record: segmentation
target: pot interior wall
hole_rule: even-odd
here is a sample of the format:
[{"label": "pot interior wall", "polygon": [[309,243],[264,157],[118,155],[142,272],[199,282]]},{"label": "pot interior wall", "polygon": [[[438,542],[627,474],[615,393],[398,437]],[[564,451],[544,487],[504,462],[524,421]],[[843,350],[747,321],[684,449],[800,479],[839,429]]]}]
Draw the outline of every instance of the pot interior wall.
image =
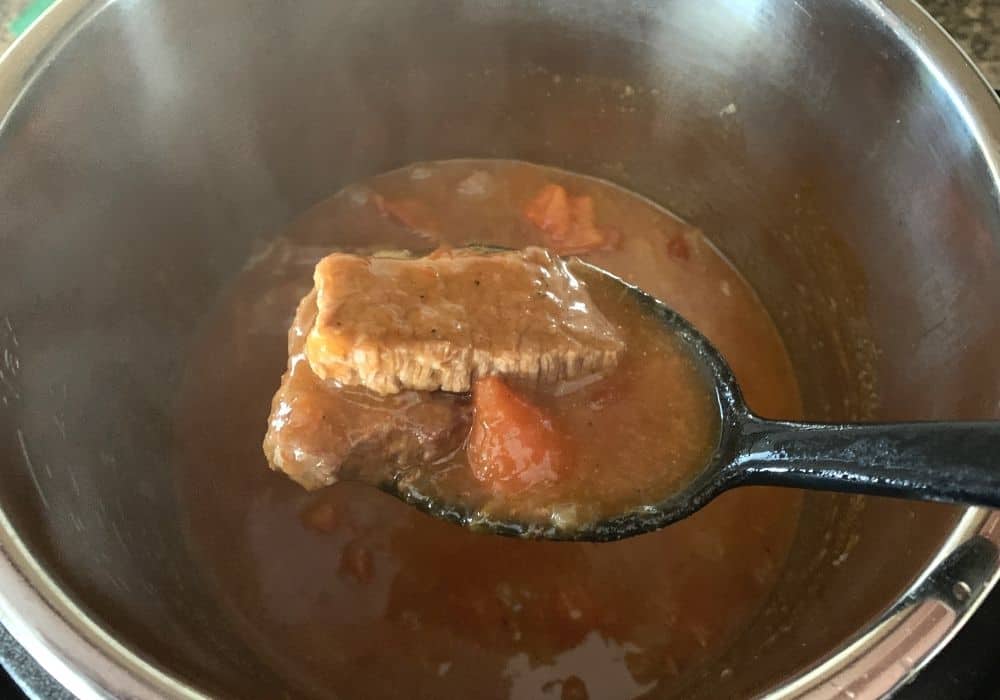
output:
[{"label": "pot interior wall", "polygon": [[[24,95],[0,134],[0,338],[5,360],[0,377],[0,502],[34,553],[80,605],[142,656],[209,691],[236,697],[275,695],[287,684],[251,653],[217,610],[191,562],[174,496],[171,465],[173,402],[191,340],[218,292],[242,266],[252,248],[304,209],[348,182],[415,160],[470,156],[521,158],[605,177],[647,195],[700,226],[754,283],[786,339],[801,380],[808,417],[818,419],[991,417],[1000,413],[1000,317],[990,311],[1000,296],[997,199],[987,165],[944,87],[862,2],[820,0],[721,2],[595,0],[586,4],[452,0],[430,4],[365,1],[276,3],[266,0],[148,0],[112,4],[87,24]],[[690,680],[684,691],[729,695],[767,688],[824,655],[891,604],[921,570],[954,526],[957,509],[817,495],[810,496],[788,573],[773,602],[718,668]]]}]

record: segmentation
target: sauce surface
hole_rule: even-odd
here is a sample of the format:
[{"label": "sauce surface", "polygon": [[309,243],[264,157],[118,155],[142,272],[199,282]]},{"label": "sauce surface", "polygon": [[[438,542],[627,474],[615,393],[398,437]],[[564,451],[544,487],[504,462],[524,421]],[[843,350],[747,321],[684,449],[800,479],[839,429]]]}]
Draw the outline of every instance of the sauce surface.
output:
[{"label": "sauce surface", "polygon": [[[752,408],[763,415],[795,419],[801,411],[792,369],[774,326],[749,286],[700,234],[636,195],[599,181],[545,168],[506,161],[453,161],[416,165],[357,184],[316,206],[254,260],[212,314],[190,367],[177,422],[182,461],[179,479],[192,545],[218,592],[220,606],[263,660],[299,683],[292,692],[317,697],[619,698],[670,695],[689,670],[721,653],[760,608],[777,579],[795,531],[801,495],[791,490],[748,488],[728,493],[696,515],[660,532],[612,544],[530,542],[475,534],[432,519],[367,486],[344,483],[311,493],[266,468],[259,441],[276,383],[287,359],[287,331],[298,302],[309,289],[313,265],[334,248],[362,253],[385,249],[430,250],[440,244],[563,247],[661,298],[700,328],[728,359]],[[630,391],[642,392],[641,410],[617,416],[614,400],[601,407],[599,429],[592,432],[593,408],[562,418],[600,444],[615,443],[605,454],[623,464],[649,457],[647,438],[669,412],[671,395],[641,377],[666,354],[653,351],[619,366]],[[535,392],[530,401],[544,409],[559,398]],[[596,384],[572,393],[600,402]],[[438,478],[454,478],[456,470],[438,470]]]}]

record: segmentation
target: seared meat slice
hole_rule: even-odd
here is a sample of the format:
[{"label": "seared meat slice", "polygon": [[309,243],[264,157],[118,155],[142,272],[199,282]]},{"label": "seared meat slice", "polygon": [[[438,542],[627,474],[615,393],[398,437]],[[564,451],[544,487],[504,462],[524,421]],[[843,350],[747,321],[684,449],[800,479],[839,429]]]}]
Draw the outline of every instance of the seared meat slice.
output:
[{"label": "seared meat slice", "polygon": [[594,305],[584,285],[572,275],[563,260],[540,248],[529,248],[522,251],[488,254],[468,250],[440,251],[425,258],[406,260],[333,254],[320,261],[315,270],[318,315],[306,341],[306,355],[316,375],[346,386],[363,386],[384,396],[410,390],[467,392],[475,378],[498,375],[540,382],[555,382],[601,372],[616,365],[625,347],[618,331]]},{"label": "seared meat slice", "polygon": [[282,471],[306,488],[312,489],[331,484],[342,478],[359,478],[376,483],[388,477],[400,467],[424,465],[441,459],[460,448],[469,429],[471,410],[467,400],[457,395],[405,392],[382,397],[362,388],[337,387],[317,377],[303,355],[304,340],[316,317],[316,294],[314,290],[301,302],[289,335],[289,364],[273,402],[263,448],[271,468]]}]

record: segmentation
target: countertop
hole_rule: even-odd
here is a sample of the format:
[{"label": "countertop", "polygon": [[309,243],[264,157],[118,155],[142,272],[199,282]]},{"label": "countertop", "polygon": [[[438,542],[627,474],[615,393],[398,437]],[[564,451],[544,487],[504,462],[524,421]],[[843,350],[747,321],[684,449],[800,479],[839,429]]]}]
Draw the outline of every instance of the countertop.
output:
[{"label": "countertop", "polygon": [[[897,696],[898,700],[919,700],[923,698],[952,698],[966,700],[1000,697],[1000,647],[995,632],[1000,622],[1000,590],[992,594],[983,607],[961,633],[923,673],[913,685],[905,689]],[[918,0],[952,35],[977,64],[994,88],[1000,88],[1000,0]],[[0,659],[6,665],[20,669],[20,680],[30,687],[33,697],[64,698],[70,697],[40,670],[0,627]],[[49,4],[50,0],[0,0],[0,52],[6,49],[26,23]],[[0,697],[16,697],[15,686],[0,674]]]},{"label": "countertop", "polygon": [[994,88],[1000,87],[1000,0],[918,0],[958,42],[970,57],[975,61]]}]

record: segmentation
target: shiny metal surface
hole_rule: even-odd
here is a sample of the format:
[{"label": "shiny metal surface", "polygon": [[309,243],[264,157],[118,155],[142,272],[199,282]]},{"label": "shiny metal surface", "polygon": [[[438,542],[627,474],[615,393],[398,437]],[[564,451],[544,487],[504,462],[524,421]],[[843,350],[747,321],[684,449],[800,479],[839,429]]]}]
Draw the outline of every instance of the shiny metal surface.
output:
[{"label": "shiny metal surface", "polygon": [[[1000,417],[1000,202],[997,189],[1000,118],[991,92],[949,39],[909,0],[801,0],[521,2],[448,1],[406,4],[377,0],[284,4],[260,0],[91,2],[63,0],[0,63],[0,299],[0,547],[0,620],[66,686],[83,697],[276,696],[291,684],[254,656],[219,611],[186,546],[170,472],[172,396],[191,336],[218,289],[239,270],[253,243],[343,184],[412,160],[464,156],[518,157],[612,179],[668,206],[704,229],[753,282],[778,323],[795,362],[810,420],[980,419]],[[811,497],[787,573],[773,601],[727,655],[677,687],[683,696],[873,697],[905,682],[972,612],[997,578],[998,515],[889,501]]]}]

